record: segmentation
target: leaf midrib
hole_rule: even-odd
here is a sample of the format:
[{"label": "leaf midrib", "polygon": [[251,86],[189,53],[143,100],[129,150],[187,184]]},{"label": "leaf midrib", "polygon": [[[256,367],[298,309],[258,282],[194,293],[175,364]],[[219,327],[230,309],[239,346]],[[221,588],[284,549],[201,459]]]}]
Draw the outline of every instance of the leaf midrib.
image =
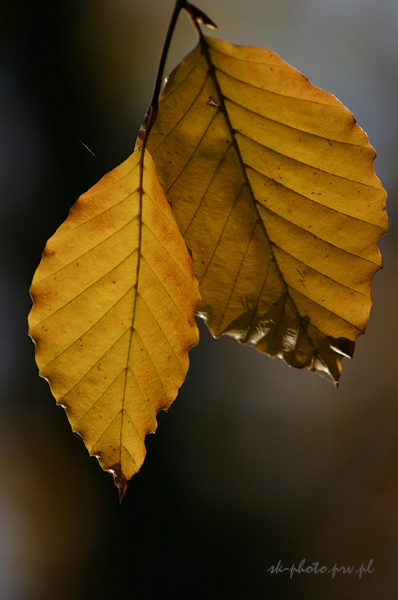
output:
[{"label": "leaf midrib", "polygon": [[130,330],[124,378],[123,394],[121,400],[122,405],[121,408],[120,440],[119,451],[119,464],[123,473],[122,460],[122,444],[126,399],[127,383],[128,369],[130,362],[133,336],[135,328],[135,320],[137,304],[139,279],[141,265],[142,251],[142,239],[143,217],[143,198],[144,192],[143,188],[144,174],[145,149],[141,147],[141,149],[136,151],[140,153],[138,162],[139,174],[139,184],[138,188],[139,198],[138,221],[138,243],[137,247],[138,253],[137,259],[136,274],[134,289],[134,297]]},{"label": "leaf midrib", "polygon": [[[288,290],[287,284],[284,278],[273,250],[271,241],[269,237],[257,206],[257,202],[248,177],[246,171],[245,166],[236,137],[234,128],[232,126],[224,100],[224,96],[217,78],[216,69],[212,62],[207,42],[205,37],[200,31],[200,38],[199,38],[203,53],[205,57],[209,71],[211,77],[219,98],[220,107],[226,122],[231,138],[241,169],[250,197],[253,209],[259,221],[265,238],[269,247],[272,258],[286,293],[290,298],[298,318],[300,318],[300,314],[296,305]],[[252,325],[256,316],[253,312]]]}]

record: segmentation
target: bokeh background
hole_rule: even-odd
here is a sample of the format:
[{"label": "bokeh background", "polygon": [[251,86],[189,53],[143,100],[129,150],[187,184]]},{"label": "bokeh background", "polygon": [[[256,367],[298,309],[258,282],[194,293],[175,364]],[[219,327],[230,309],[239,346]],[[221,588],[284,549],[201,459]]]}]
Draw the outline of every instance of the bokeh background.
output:
[{"label": "bokeh background", "polygon": [[[358,340],[354,361],[344,361],[340,389],[313,373],[296,371],[226,337],[214,341],[202,325],[200,345],[190,352],[191,368],[178,397],[151,440],[145,465],[132,481],[121,507],[111,478],[88,455],[82,443],[72,435],[64,411],[56,406],[46,383],[38,377],[25,321],[30,308],[29,285],[46,240],[66,217],[75,199],[132,151],[138,128],[150,100],[160,52],[173,6],[173,0],[2,0],[0,7],[0,272],[0,599],[7,600],[166,599],[170,598],[230,600],[395,599],[398,593],[398,294],[397,193],[398,99],[398,3],[394,0],[197,0],[200,6],[219,26],[219,36],[235,43],[266,45],[307,75],[313,83],[335,94],[354,114],[377,150],[376,170],[389,194],[390,234],[381,241],[385,269],[374,278],[373,307],[366,335]],[[353,574],[271,574],[268,570],[280,560],[287,567],[304,560],[327,566],[354,566]],[[196,43],[196,33],[182,13],[167,66],[171,69]],[[374,572],[359,577],[355,570],[372,560]]]}]

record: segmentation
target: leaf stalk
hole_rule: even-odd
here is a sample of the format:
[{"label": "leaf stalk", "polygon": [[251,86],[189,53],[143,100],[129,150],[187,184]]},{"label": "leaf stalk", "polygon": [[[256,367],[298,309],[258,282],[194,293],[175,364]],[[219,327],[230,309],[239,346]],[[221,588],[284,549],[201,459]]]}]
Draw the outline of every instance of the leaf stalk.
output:
[{"label": "leaf stalk", "polygon": [[187,6],[187,0],[176,0],[173,12],[169,24],[159,63],[151,102],[148,109],[138,135],[135,147],[136,150],[141,147],[142,155],[144,155],[148,137],[151,130],[155,122],[158,110],[159,97],[163,80],[164,70],[169,49],[180,11]]},{"label": "leaf stalk", "polygon": [[201,10],[186,0],[176,0],[174,8],[169,24],[159,63],[154,89],[150,105],[148,109],[138,135],[135,147],[135,149],[142,148],[142,154],[144,155],[148,137],[151,130],[156,120],[158,110],[159,98],[164,78],[164,71],[167,58],[172,38],[177,22],[181,10],[185,9],[192,19],[194,26],[198,31],[200,37],[203,35],[200,29],[199,22],[214,29],[218,26]]}]

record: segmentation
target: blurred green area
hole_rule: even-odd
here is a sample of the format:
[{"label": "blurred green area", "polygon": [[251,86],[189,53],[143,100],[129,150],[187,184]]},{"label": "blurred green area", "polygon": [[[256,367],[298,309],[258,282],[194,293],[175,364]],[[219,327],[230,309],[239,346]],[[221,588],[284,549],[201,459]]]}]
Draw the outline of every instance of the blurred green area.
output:
[{"label": "blurred green area", "polygon": [[[46,383],[38,378],[25,320],[31,304],[27,290],[47,239],[62,222],[76,198],[132,151],[138,128],[150,100],[160,52],[173,4],[172,0],[57,0],[39,3],[3,0],[0,10],[0,234],[0,328],[0,598],[4,600],[169,599],[354,599],[395,598],[398,591],[398,456],[397,349],[398,307],[395,191],[396,187],[398,25],[398,4],[387,0],[201,0],[200,5],[220,27],[217,35],[233,42],[268,46],[306,74],[312,82],[334,93],[351,109],[378,152],[376,169],[389,193],[390,235],[381,241],[385,268],[374,280],[372,316],[365,337],[358,340],[354,361],[344,361],[340,389],[311,373],[297,371],[226,338],[215,341],[201,325],[201,344],[191,351],[191,368],[181,392],[151,441],[145,466],[133,479],[121,507],[112,480],[71,433],[64,411],[56,407]],[[341,574],[270,574],[267,570],[281,559],[285,567],[300,562],[359,567],[373,558],[373,574]],[[196,33],[182,14],[169,61],[170,69],[192,48]]]}]

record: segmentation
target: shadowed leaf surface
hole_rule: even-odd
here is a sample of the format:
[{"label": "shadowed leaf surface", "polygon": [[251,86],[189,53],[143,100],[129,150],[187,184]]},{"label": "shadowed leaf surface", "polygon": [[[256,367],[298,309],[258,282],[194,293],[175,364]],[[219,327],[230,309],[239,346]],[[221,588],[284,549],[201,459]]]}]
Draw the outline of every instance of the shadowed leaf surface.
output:
[{"label": "shadowed leaf surface", "polygon": [[386,231],[385,193],[373,169],[374,151],[352,114],[333,96],[311,85],[307,78],[270,51],[262,48],[237,46],[201,35],[199,44],[173,72],[161,97],[157,120],[149,136],[148,145],[157,166],[159,179],[172,206],[174,215],[192,255],[202,297],[200,309],[213,335],[229,334],[242,342],[253,342],[261,352],[281,357],[292,366],[326,372],[337,382],[341,372],[341,356],[352,356],[355,340],[365,329],[369,317],[371,279],[382,264],[377,242]]},{"label": "shadowed leaf surface", "polygon": [[[144,165],[140,161],[141,151],[136,151],[121,165],[106,175],[73,206],[68,218],[47,243],[42,260],[34,276],[31,291],[34,304],[29,317],[30,333],[36,344],[36,359],[42,376],[48,379],[55,398],[65,408],[72,427],[83,439],[90,453],[97,456],[102,467],[113,474],[122,499],[129,479],[141,466],[145,457],[145,436],[156,429],[156,412],[171,405],[188,370],[188,350],[199,341],[194,312],[200,300],[197,283],[192,273],[192,262],[164,194],[158,182],[152,159],[146,153]],[[140,177],[142,167],[142,193]]]}]

